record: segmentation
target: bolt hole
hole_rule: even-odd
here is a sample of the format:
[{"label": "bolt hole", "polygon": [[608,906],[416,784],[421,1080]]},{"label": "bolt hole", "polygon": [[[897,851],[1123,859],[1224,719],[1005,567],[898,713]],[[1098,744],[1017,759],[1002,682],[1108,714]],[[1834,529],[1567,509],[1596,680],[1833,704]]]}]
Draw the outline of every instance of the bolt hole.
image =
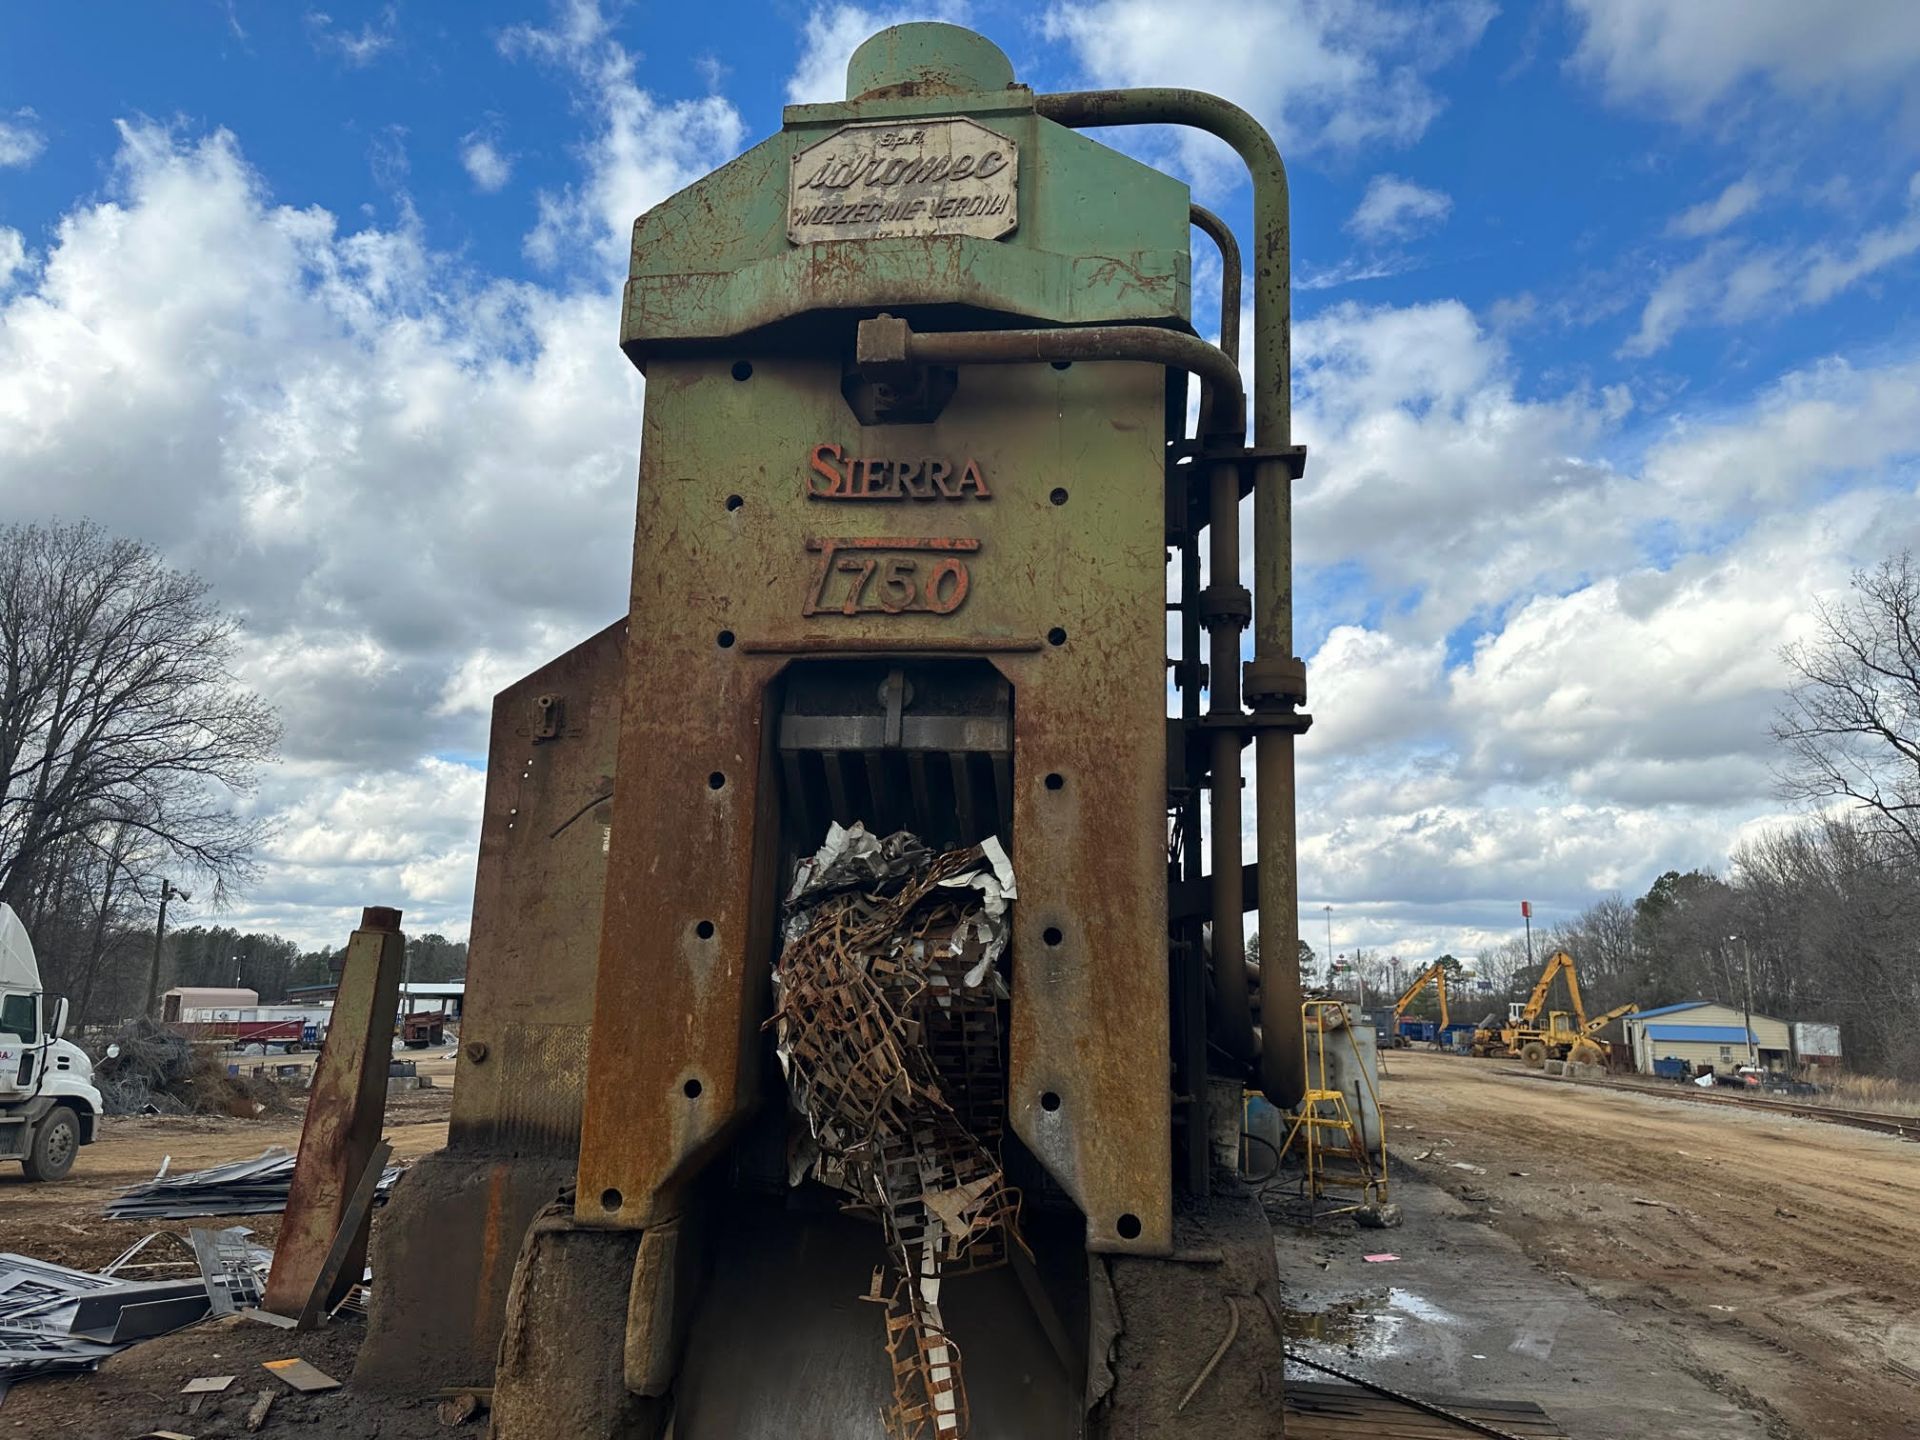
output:
[{"label": "bolt hole", "polygon": [[1063,487],[1056,487],[1050,493],[1050,501],[1055,506],[1062,506],[1066,504],[1069,498],[1069,491]]},{"label": "bolt hole", "polygon": [[1041,1108],[1048,1112],[1054,1112],[1059,1110],[1061,1103],[1061,1098],[1057,1092],[1047,1091],[1042,1093],[1040,1100]]},{"label": "bolt hole", "polygon": [[753,367],[750,362],[742,360],[734,362],[731,368],[732,377],[737,381],[743,382],[749,379],[753,373]]},{"label": "bolt hole", "polygon": [[698,937],[703,940],[712,938],[715,932],[715,925],[709,920],[701,920],[695,927],[695,932]]},{"label": "bolt hole", "polygon": [[727,630],[722,630],[717,637],[717,642],[720,648],[732,648],[736,638],[734,632]]},{"label": "bolt hole", "polygon": [[701,1081],[696,1078],[689,1078],[682,1086],[683,1094],[690,1099],[698,1098],[701,1094],[703,1089]]},{"label": "bolt hole", "polygon": [[1057,772],[1047,773],[1044,783],[1047,789],[1051,791],[1058,791],[1064,787],[1064,776]]},{"label": "bolt hole", "polygon": [[1143,1227],[1139,1217],[1131,1213],[1124,1213],[1117,1218],[1116,1231],[1121,1238],[1127,1240],[1137,1239],[1142,1232]]},{"label": "bolt hole", "polygon": [[1056,647],[1064,645],[1067,639],[1067,633],[1064,628],[1055,626],[1049,630],[1046,637],[1049,644]]},{"label": "bolt hole", "polygon": [[1071,367],[1072,362],[1067,360],[1054,360],[1051,364],[1056,371],[1065,371]]},{"label": "bolt hole", "polygon": [[603,1209],[611,1212],[619,1210],[623,1203],[623,1197],[620,1189],[610,1188],[602,1192],[600,1199]]},{"label": "bolt hole", "polygon": [[737,494],[730,494],[727,498],[725,504],[728,511],[736,511],[742,507],[744,503],[743,497]]},{"label": "bolt hole", "polygon": [[716,771],[709,774],[708,781],[710,789],[718,791],[726,785],[726,777],[723,772]]},{"label": "bolt hole", "polygon": [[1053,947],[1060,945],[1063,940],[1063,932],[1057,927],[1047,927],[1043,932],[1043,940],[1046,945]]}]

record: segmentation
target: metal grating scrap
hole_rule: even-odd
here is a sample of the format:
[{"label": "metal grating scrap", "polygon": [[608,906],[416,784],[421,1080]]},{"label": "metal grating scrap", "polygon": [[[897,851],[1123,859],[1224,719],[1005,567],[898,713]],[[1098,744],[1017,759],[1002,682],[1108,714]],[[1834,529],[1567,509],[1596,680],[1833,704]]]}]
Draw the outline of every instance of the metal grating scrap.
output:
[{"label": "metal grating scrap", "polygon": [[[296,1157],[282,1147],[270,1147],[259,1157],[175,1175],[161,1174],[151,1181],[128,1188],[108,1204],[104,1216],[111,1219],[160,1219],[274,1213],[285,1209],[291,1186]],[[402,1166],[384,1169],[375,1198],[382,1200],[402,1173]]]},{"label": "metal grating scrap", "polygon": [[999,1154],[1005,1111],[1002,1010],[1009,902],[1016,896],[1012,867],[997,840],[938,855],[906,831],[881,838],[834,823],[821,850],[799,864],[787,897],[783,950],[776,968],[773,1029],[794,1107],[804,1122],[789,1169],[795,1184],[807,1176],[850,1195],[849,1207],[878,1217],[891,1263],[876,1272],[867,1299],[883,1307],[894,1398],[886,1423],[896,1440],[963,1440],[969,1424],[960,1352],[944,1327],[938,1299],[942,1277],[1004,1264],[1007,1243],[1019,1244],[1019,1192],[1006,1183]]}]

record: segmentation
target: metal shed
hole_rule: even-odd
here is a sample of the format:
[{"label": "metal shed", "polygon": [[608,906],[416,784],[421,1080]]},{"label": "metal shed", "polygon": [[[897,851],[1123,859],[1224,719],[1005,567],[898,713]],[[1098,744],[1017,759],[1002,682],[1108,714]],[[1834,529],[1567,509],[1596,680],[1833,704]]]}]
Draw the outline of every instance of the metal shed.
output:
[{"label": "metal shed", "polygon": [[1653,1073],[1656,1059],[1680,1059],[1695,1073],[1708,1068],[1724,1073],[1749,1064],[1784,1070],[1791,1064],[1791,1049],[1788,1022],[1756,1013],[1746,1016],[1739,1007],[1701,1000],[1681,1003],[1639,1012],[1624,1022],[1638,1072]]}]

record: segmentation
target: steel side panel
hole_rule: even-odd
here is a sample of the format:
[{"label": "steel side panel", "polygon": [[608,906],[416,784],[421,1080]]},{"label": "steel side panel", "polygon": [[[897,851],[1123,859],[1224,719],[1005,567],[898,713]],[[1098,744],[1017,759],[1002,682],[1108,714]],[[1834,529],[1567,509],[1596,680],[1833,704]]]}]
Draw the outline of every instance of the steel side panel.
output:
[{"label": "steel side panel", "polygon": [[[1011,1045],[1012,1124],[1086,1212],[1093,1247],[1160,1253],[1171,1247],[1165,885],[1163,371],[1138,365],[972,367],[938,422],[861,429],[841,397],[838,361],[754,357],[751,379],[736,382],[727,361],[661,361],[650,369],[641,468],[627,677],[579,1175],[579,1220],[636,1226],[677,1213],[683,1190],[756,1096],[778,880],[771,872],[777,811],[761,788],[766,688],[797,653],[986,653],[1014,683],[1016,790],[1013,857],[1018,876]],[[803,614],[817,558],[807,538],[974,540],[966,600],[950,614]],[[823,501],[806,496],[809,451],[825,440],[860,454],[978,462],[992,500]],[[1129,1214],[1141,1223],[1132,1241],[1118,1227]]]},{"label": "steel side panel", "polygon": [[[474,904],[468,984],[460,1027],[462,1048],[453,1095],[449,1148],[575,1158],[601,911],[626,653],[625,622],[614,623],[501,692],[494,705]],[[536,735],[539,695],[557,696],[561,717],[551,738]],[[519,1237],[508,1236],[508,1259]]]}]

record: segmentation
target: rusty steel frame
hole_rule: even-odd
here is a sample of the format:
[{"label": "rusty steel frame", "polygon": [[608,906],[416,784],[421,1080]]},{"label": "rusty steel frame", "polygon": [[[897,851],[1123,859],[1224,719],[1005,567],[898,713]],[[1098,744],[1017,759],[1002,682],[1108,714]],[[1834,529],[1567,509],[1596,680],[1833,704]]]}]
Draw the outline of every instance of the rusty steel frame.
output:
[{"label": "rusty steel frame", "polygon": [[[986,654],[1015,689],[1013,839],[1023,898],[1014,911],[1015,995],[1009,1033],[1009,1123],[1087,1217],[1087,1245],[1096,1251],[1164,1255],[1172,1246],[1171,1122],[1165,1068],[1140,1064],[1166,1048],[1164,624],[1165,364],[976,365],[921,444],[1021,480],[983,502],[825,506],[803,489],[807,450],[823,437],[858,434],[837,357],[751,353],[750,367],[728,355],[650,360],[619,771],[614,812],[574,1224],[642,1229],[690,1212],[693,1186],[756,1105],[782,825],[769,703],[787,665],[810,653]],[[980,538],[981,576],[957,614],[802,613],[812,563],[803,541],[828,526],[849,538],[901,535]],[[1191,336],[1149,331],[1217,371],[1233,376],[1230,360]]]},{"label": "rusty steel frame", "polygon": [[[1167,124],[1202,129],[1231,145],[1248,166],[1254,190],[1254,432],[1259,448],[1255,465],[1255,650],[1247,696],[1254,709],[1282,722],[1306,700],[1304,674],[1293,652],[1290,353],[1290,200],[1284,160],[1267,130],[1244,109],[1203,91],[1151,87],[1036,95],[1037,114],[1073,128]],[[1302,725],[1280,723],[1259,727],[1255,736],[1259,922],[1263,954],[1282,957],[1285,963],[1262,967],[1261,1085],[1271,1100],[1286,1109],[1296,1104],[1306,1088],[1305,1036],[1290,1022],[1300,1003],[1297,968],[1291,963],[1299,939],[1294,734]]]},{"label": "rusty steel frame", "polygon": [[[325,1043],[316,1064],[289,1196],[261,1309],[311,1324],[309,1298],[326,1269],[354,1193],[374,1155],[383,1122],[405,942],[399,909],[369,906],[351,937]],[[335,1281],[324,1303],[330,1309],[362,1275],[370,1213],[362,1213],[346,1252],[334,1269]]]}]

